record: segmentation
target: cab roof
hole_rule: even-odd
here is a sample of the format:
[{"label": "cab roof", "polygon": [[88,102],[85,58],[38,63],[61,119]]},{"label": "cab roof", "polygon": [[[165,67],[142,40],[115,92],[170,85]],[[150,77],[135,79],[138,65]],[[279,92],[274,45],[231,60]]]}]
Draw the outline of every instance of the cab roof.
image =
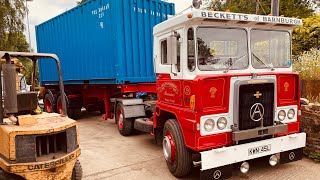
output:
[{"label": "cab roof", "polygon": [[155,26],[154,30],[154,34],[156,34],[179,25],[194,21],[211,22],[218,24],[225,25],[235,26],[256,27],[267,28],[292,29],[298,26],[302,26],[302,19],[284,17],[278,16],[268,16],[251,14],[233,13],[229,12],[213,11],[207,11],[195,9],[190,11],[173,17]]}]

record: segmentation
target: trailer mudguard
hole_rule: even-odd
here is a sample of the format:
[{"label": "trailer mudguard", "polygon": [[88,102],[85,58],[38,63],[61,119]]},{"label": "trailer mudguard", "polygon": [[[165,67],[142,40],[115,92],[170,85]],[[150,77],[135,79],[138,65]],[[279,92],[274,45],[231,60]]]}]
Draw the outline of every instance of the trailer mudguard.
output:
[{"label": "trailer mudguard", "polygon": [[123,106],[123,110],[126,118],[144,117],[146,116],[145,111],[145,106],[142,99],[132,98],[128,99],[121,98],[117,99],[116,98],[116,103],[121,103]]}]

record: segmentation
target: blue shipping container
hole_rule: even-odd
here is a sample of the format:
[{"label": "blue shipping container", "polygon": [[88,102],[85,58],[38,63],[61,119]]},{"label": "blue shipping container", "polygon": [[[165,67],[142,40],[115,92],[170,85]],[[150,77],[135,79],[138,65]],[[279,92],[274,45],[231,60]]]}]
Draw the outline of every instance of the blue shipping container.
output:
[{"label": "blue shipping container", "polygon": [[[153,63],[153,27],[157,24],[167,20],[168,15],[174,15],[174,4],[165,2],[158,0],[90,0],[82,4],[37,26],[36,32],[38,52],[57,54],[61,60],[63,76],[65,84],[81,84],[85,83],[94,84],[117,84],[147,82],[155,82],[155,77]],[[40,71],[40,79],[41,85],[57,84],[57,73],[55,65],[53,61],[39,61]]]}]

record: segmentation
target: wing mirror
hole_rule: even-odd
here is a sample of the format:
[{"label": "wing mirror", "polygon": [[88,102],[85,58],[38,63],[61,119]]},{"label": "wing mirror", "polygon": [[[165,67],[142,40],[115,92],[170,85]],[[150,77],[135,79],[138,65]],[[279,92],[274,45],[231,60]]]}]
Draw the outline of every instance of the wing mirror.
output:
[{"label": "wing mirror", "polygon": [[167,37],[167,60],[168,64],[175,65],[177,64],[177,43],[178,39],[177,35],[169,35],[171,36]]}]

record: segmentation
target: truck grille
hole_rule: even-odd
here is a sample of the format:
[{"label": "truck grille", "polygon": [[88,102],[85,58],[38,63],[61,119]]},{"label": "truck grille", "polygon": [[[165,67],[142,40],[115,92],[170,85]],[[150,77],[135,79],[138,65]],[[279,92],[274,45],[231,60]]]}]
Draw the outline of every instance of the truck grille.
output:
[{"label": "truck grille", "polygon": [[251,119],[251,108],[257,103],[259,103],[263,105],[264,111],[263,122],[263,126],[271,126],[273,125],[274,113],[274,84],[272,83],[266,83],[264,84],[257,84],[241,85],[239,89],[239,130],[244,130],[256,128],[261,126],[261,121],[256,122]]}]

